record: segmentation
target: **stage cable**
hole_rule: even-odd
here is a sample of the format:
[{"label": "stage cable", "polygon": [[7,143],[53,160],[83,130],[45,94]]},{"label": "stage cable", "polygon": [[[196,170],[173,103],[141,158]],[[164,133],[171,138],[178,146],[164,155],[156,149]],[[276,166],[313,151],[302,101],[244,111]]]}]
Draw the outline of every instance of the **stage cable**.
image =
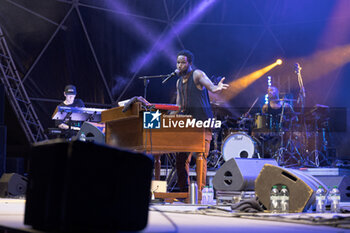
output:
[{"label": "stage cable", "polygon": [[156,211],[160,213],[173,225],[174,229],[174,231],[172,232],[168,232],[171,233],[178,233],[179,231],[177,224],[168,216],[162,211],[159,209],[153,206],[151,207],[150,208],[150,209],[154,209]]}]

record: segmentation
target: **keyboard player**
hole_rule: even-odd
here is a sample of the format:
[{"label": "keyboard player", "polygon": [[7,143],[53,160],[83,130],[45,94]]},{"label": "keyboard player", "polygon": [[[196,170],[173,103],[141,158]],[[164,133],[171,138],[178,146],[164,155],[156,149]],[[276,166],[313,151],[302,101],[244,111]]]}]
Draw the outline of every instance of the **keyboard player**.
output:
[{"label": "keyboard player", "polygon": [[[72,107],[85,107],[85,106],[84,102],[80,99],[75,98],[77,94],[76,87],[73,85],[67,85],[64,90],[64,92],[65,100],[57,106]],[[64,135],[69,138],[75,135],[77,131],[79,131],[81,126],[83,122],[77,121],[70,121],[69,123],[69,119],[65,119],[67,120],[55,120],[55,123],[56,127],[64,131]]]}]

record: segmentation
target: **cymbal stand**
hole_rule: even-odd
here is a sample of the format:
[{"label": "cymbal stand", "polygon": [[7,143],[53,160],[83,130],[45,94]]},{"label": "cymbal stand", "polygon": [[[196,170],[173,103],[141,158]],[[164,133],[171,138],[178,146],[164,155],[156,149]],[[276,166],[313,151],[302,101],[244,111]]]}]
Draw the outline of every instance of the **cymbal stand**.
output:
[{"label": "cymbal stand", "polygon": [[[279,135],[281,138],[280,148],[278,150],[273,156],[276,160],[280,166],[290,167],[294,167],[299,166],[302,162],[303,158],[300,152],[294,142],[292,138],[292,134],[290,132],[287,142],[285,146],[284,145],[284,136],[285,132],[282,130],[282,126],[285,108],[285,101],[283,101],[282,110],[280,118],[279,127]],[[298,163],[292,164],[286,164],[293,159]],[[289,126],[289,132],[292,127],[292,120]],[[289,155],[287,159],[286,157],[287,153]]]},{"label": "cymbal stand", "polygon": [[277,151],[273,156],[274,160],[275,158],[277,162],[281,167],[284,163],[284,155],[287,149],[283,146],[284,144],[283,138],[284,132],[283,132],[281,127],[282,123],[283,116],[284,112],[284,108],[285,106],[283,102],[282,109],[279,125],[279,135],[281,139],[280,146],[280,147]]},{"label": "cymbal stand", "polygon": [[[321,152],[323,151],[318,150],[319,146],[319,132],[318,121],[320,118],[319,116],[315,116],[314,125],[315,129],[314,136],[314,150],[309,153],[307,157],[308,159],[307,161],[309,166],[319,167],[324,161],[328,166],[330,164],[327,158],[324,153]],[[327,141],[326,143],[324,136],[322,134],[323,140],[323,145],[326,145]],[[314,161],[312,160],[313,158],[314,160]]]},{"label": "cymbal stand", "polygon": [[222,161],[223,160],[221,151],[218,150],[218,132],[214,131],[213,134],[214,150],[210,151],[207,160],[207,166],[209,167],[218,168]]}]

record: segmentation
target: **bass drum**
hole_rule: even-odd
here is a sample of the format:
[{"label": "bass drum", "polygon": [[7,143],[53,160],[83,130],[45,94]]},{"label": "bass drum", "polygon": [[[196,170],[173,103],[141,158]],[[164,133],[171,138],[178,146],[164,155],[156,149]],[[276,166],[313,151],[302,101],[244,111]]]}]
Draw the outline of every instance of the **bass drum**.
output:
[{"label": "bass drum", "polygon": [[232,133],[225,138],[222,147],[222,154],[225,161],[227,161],[231,159],[232,158],[260,158],[260,156],[257,149],[257,140],[256,140],[244,133],[240,132],[235,132],[237,133]]}]

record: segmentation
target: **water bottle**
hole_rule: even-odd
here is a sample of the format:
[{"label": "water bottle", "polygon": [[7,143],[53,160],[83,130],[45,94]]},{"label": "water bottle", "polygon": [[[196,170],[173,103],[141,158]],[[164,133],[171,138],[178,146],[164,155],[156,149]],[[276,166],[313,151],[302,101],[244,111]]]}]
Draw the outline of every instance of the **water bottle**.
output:
[{"label": "water bottle", "polygon": [[203,205],[207,205],[208,203],[208,188],[209,187],[205,186],[202,191],[202,197],[201,204]]},{"label": "water bottle", "polygon": [[331,202],[330,196],[331,186],[327,186],[327,187],[329,191],[327,195],[327,191],[326,194],[326,196],[325,205],[327,209],[327,206],[330,206]]},{"label": "water bottle", "polygon": [[198,204],[198,187],[196,183],[197,182],[192,181],[190,187],[190,204],[195,205],[193,204]]},{"label": "water bottle", "polygon": [[325,191],[322,186],[319,186],[317,191],[316,192],[316,213],[324,213],[325,211],[326,192]]},{"label": "water bottle", "polygon": [[334,186],[332,190],[331,190],[329,194],[331,203],[331,212],[336,213],[340,212],[340,192],[337,186]]},{"label": "water bottle", "polygon": [[276,185],[274,185],[271,190],[270,195],[270,212],[273,213],[279,213],[280,211],[280,207],[279,194],[279,190],[278,190]]},{"label": "water bottle", "polygon": [[287,186],[283,185],[280,193],[280,199],[281,213],[289,213],[289,192],[287,188]]},{"label": "water bottle", "polygon": [[213,204],[214,198],[214,191],[212,186],[209,186],[208,189],[208,204]]},{"label": "water bottle", "polygon": [[83,133],[85,132],[81,132],[79,139],[81,141],[86,141],[86,135]]}]

